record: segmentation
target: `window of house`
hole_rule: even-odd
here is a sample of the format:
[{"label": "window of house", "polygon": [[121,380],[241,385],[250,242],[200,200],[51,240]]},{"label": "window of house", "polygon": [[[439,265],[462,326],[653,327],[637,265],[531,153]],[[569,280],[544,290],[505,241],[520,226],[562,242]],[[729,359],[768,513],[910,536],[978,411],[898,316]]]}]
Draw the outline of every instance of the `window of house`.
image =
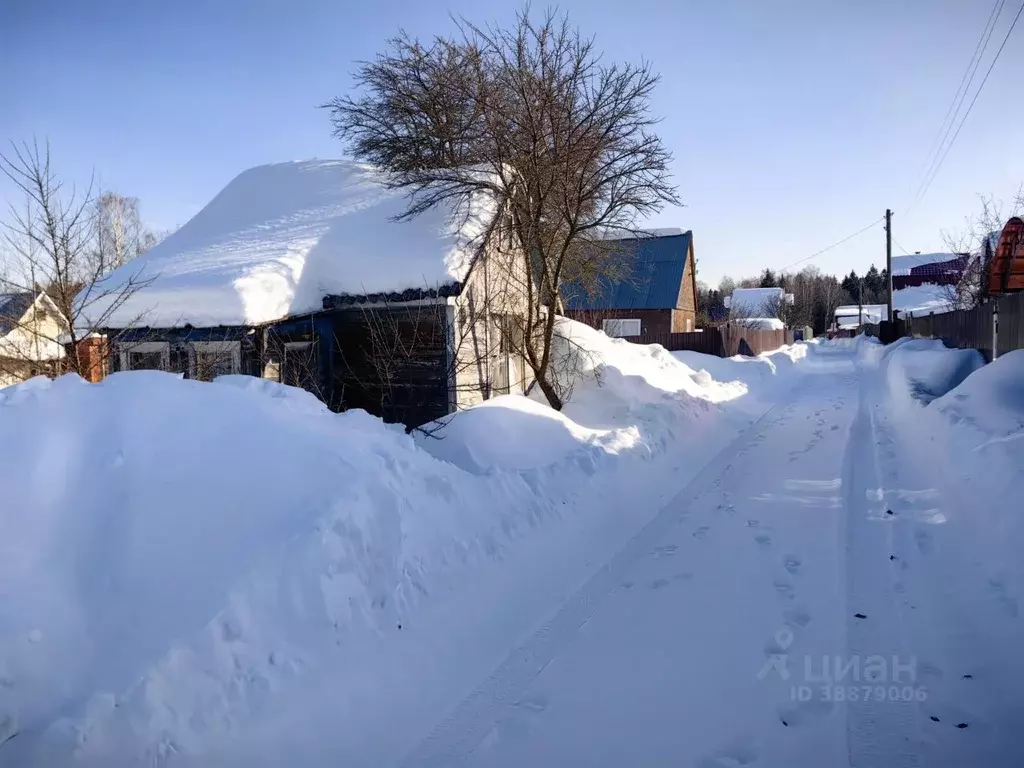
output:
[{"label": "window of house", "polygon": [[611,337],[620,337],[639,336],[641,333],[641,321],[638,319],[605,319],[602,325],[604,332]]},{"label": "window of house", "polygon": [[163,367],[163,354],[160,352],[129,352],[127,370],[161,370]]},{"label": "window of house", "polygon": [[178,345],[170,347],[167,370],[171,372],[183,374],[187,378],[189,374],[189,357],[187,347]]},{"label": "window of house", "polygon": [[319,371],[316,356],[316,348],[312,341],[306,342],[289,342],[284,345],[283,361],[280,367],[280,377],[281,383],[305,389],[316,393],[319,379]]},{"label": "window of house", "polygon": [[118,362],[122,371],[141,370],[168,370],[170,345],[166,342],[138,342],[118,345]]},{"label": "window of house", "polygon": [[240,343],[233,341],[228,342],[194,342],[192,346],[194,350],[193,365],[193,378],[204,381],[211,381],[218,376],[235,374],[240,372]]},{"label": "window of house", "polygon": [[218,376],[231,374],[235,373],[233,357],[230,352],[200,351],[195,354],[195,378],[204,381],[211,381]]}]

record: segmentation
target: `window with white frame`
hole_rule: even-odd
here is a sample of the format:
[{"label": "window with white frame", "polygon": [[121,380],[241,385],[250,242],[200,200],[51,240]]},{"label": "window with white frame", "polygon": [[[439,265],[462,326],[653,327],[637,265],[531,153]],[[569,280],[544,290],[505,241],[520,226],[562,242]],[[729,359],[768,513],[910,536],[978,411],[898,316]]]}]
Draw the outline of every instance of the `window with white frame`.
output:
[{"label": "window with white frame", "polygon": [[319,375],[316,354],[316,348],[312,341],[304,341],[302,342],[288,342],[284,344],[283,353],[283,359],[280,369],[280,379],[281,383],[315,392]]},{"label": "window with white frame", "polygon": [[143,342],[132,344],[120,344],[119,355],[120,369],[124,371],[139,370],[168,370],[170,361],[170,345],[166,342]]},{"label": "window with white frame", "polygon": [[207,342],[194,342],[190,345],[193,349],[192,376],[196,379],[204,381],[211,381],[218,376],[240,373],[241,344],[237,341],[209,341]]},{"label": "window with white frame", "polygon": [[602,326],[605,334],[611,337],[620,337],[639,336],[641,333],[641,321],[638,319],[604,319]]}]

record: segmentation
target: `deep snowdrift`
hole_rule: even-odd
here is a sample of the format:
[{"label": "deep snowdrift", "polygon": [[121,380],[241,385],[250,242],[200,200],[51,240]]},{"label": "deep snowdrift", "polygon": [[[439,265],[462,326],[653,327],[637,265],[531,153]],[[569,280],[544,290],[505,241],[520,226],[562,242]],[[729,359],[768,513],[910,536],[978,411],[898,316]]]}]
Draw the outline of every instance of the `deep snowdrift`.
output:
[{"label": "deep snowdrift", "polygon": [[561,413],[550,409],[538,388],[527,398],[512,396],[499,397],[445,419],[440,438],[426,437],[418,440],[424,449],[469,471],[558,469],[566,462],[593,472],[603,460],[625,451],[647,455],[660,451],[669,441],[682,436],[681,427],[690,438],[715,430],[736,428],[730,412],[714,405],[743,397],[748,390],[738,382],[722,382],[683,363],[659,345],[638,345],[608,336],[585,325],[560,318],[558,325],[555,356],[563,367],[575,370],[579,376]]},{"label": "deep snowdrift", "polygon": [[[122,373],[93,386],[73,376],[34,380],[0,392],[0,444],[13,446],[0,469],[5,495],[0,528],[0,759],[17,765],[198,763],[277,764],[303,754],[310,764],[347,757],[371,763],[395,757],[449,696],[455,696],[507,649],[507,634],[540,619],[596,560],[607,556],[748,421],[719,405],[744,394],[742,384],[720,384],[656,346],[639,347],[567,321],[562,328],[575,349],[587,349],[584,373],[562,414],[528,398],[502,397],[453,418],[442,438],[414,438],[361,412],[334,414],[305,392],[246,377],[229,377],[207,384],[156,372]],[[450,638],[460,628],[464,636],[481,636],[473,647],[453,647]],[[496,617],[494,605],[516,606]]]},{"label": "deep snowdrift", "polygon": [[1003,356],[969,376],[958,386],[932,403],[932,407],[940,410],[956,420],[972,425],[984,432],[1001,437],[1017,434],[1024,439],[1024,420],[1024,350],[1017,350]]}]

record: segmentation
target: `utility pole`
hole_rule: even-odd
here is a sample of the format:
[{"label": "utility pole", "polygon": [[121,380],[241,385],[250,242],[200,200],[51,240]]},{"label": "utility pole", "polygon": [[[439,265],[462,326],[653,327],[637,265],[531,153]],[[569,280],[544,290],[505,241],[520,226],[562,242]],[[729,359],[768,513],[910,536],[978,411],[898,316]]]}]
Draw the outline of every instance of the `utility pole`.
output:
[{"label": "utility pole", "polygon": [[886,280],[887,302],[887,312],[889,321],[893,321],[893,297],[892,264],[892,236],[891,225],[892,211],[886,208],[885,217],[886,223],[885,227],[886,231],[886,272],[887,276]]}]

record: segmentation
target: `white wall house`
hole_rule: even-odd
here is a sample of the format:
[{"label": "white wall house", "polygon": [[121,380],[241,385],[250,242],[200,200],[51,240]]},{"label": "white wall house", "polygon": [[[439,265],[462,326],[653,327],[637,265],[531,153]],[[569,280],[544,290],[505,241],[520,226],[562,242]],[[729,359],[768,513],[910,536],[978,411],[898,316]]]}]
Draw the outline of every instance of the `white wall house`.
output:
[{"label": "white wall house", "polygon": [[39,292],[0,293],[0,388],[23,381],[36,375],[54,373],[64,355],[64,350],[58,339],[67,331],[67,325],[53,301],[45,293]]}]

